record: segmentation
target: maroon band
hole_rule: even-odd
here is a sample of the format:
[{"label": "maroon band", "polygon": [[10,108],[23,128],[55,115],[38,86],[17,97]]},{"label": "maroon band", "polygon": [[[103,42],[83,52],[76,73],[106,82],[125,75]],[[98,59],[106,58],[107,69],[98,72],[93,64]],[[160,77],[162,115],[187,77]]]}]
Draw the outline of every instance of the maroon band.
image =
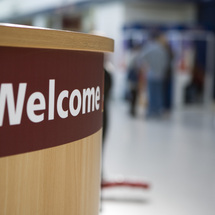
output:
[{"label": "maroon band", "polygon": [[98,131],[102,126],[102,110],[103,88],[103,53],[87,52],[81,51],[36,49],[18,48],[0,47],[0,139],[0,157],[33,151],[60,145],[84,138]]}]

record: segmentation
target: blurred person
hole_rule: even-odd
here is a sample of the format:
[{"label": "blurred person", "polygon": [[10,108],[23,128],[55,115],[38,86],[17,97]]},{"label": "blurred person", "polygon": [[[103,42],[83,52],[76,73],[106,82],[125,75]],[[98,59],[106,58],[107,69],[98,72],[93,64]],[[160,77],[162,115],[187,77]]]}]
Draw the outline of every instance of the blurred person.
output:
[{"label": "blurred person", "polygon": [[192,104],[199,103],[201,104],[203,102],[204,86],[206,63],[206,55],[207,57],[206,49],[207,49],[206,45],[206,41],[201,40],[203,41],[194,40],[193,42],[194,54],[193,59],[193,63],[191,69],[191,79],[185,89],[185,96],[184,100],[186,104]]},{"label": "blurred person", "polygon": [[112,85],[112,77],[110,73],[107,69],[108,68],[104,68],[104,101],[103,118],[103,144],[106,136],[108,124],[108,117],[109,119],[108,114],[109,116],[108,111],[108,106],[110,98],[110,92]]},{"label": "blurred person", "polygon": [[140,44],[136,44],[132,47],[130,59],[128,65],[128,75],[127,77],[129,96],[128,96],[130,104],[130,114],[135,117],[136,111],[135,112],[136,107],[136,103],[138,95],[139,88],[139,84],[140,72],[138,65],[138,59],[140,54],[141,46]]},{"label": "blurred person", "polygon": [[168,55],[168,60],[166,74],[164,80],[164,109],[165,113],[170,113],[170,112],[172,108],[172,99],[173,81],[173,76],[172,78],[173,71],[172,64],[174,56],[173,51],[170,45],[167,40],[165,41],[164,39],[164,47],[166,48]]},{"label": "blurred person", "polygon": [[166,46],[166,38],[161,32],[155,31],[151,32],[149,41],[145,45],[142,51],[139,62],[141,69],[145,76],[147,83],[148,104],[147,109],[146,118],[157,117],[161,117],[164,112],[164,84],[167,73],[169,63],[170,59]]},{"label": "blurred person", "polygon": [[204,76],[205,72],[203,68],[201,66],[195,58],[194,60],[194,64],[191,73],[192,76],[190,81],[188,84],[185,89],[185,97],[184,99],[186,104],[198,103],[202,103],[203,101],[203,94],[204,80]]},{"label": "blurred person", "polygon": [[[113,83],[112,76],[110,70],[106,64],[104,67],[104,95],[103,112],[103,122],[102,139],[102,153],[101,170],[101,179],[103,182],[104,178],[104,163],[105,145],[105,141],[107,132],[109,125],[109,105],[111,90]],[[105,57],[105,61],[107,61],[107,54]],[[107,62],[106,63],[107,65]]]},{"label": "blurred person", "polygon": [[[110,93],[112,85],[112,77],[109,70],[105,67],[104,68],[104,91],[103,116],[103,122],[102,139],[102,149],[101,156],[102,154],[101,167],[101,189],[105,180],[104,177],[104,160],[105,144],[105,140],[109,123],[109,113],[108,109],[110,97]],[[100,205],[100,211],[102,211],[102,205]],[[101,193],[100,199],[102,202],[102,195]]]}]

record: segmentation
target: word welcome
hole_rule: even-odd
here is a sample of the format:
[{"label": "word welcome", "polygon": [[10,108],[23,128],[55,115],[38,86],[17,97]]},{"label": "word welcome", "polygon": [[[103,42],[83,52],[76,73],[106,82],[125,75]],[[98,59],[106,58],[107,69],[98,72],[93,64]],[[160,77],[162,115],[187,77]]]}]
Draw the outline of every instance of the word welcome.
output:
[{"label": "word welcome", "polygon": [[[19,83],[17,95],[16,104],[15,103],[13,88],[13,83],[5,83],[1,84],[0,89],[0,126],[2,126],[5,113],[6,105],[7,103],[7,107],[10,125],[16,125],[21,124],[21,121],[23,113],[23,110],[25,107],[28,118],[34,123],[42,122],[45,118],[45,110],[48,109],[47,120],[54,120],[56,110],[60,118],[66,118],[70,115],[74,117],[80,114],[84,114],[100,109],[100,98],[101,98],[99,86],[85,89],[81,91],[75,88],[71,93],[67,90],[62,90],[56,98],[55,93],[55,80],[50,78],[49,83],[48,102],[42,92],[35,92],[31,94],[27,99],[26,97],[27,83]],[[25,103],[26,98],[27,102]],[[26,104],[26,107],[23,105]]]}]

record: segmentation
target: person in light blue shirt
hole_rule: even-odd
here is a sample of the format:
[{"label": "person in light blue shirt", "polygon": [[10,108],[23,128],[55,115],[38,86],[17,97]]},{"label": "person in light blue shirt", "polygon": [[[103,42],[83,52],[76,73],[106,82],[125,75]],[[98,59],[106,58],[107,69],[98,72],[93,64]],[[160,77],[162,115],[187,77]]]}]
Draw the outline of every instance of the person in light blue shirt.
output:
[{"label": "person in light blue shirt", "polygon": [[164,111],[164,82],[166,75],[170,59],[167,49],[165,45],[166,44],[166,40],[163,34],[157,32],[152,34],[150,39],[144,46],[139,59],[140,66],[144,72],[147,82],[148,105],[146,117],[161,117]]}]

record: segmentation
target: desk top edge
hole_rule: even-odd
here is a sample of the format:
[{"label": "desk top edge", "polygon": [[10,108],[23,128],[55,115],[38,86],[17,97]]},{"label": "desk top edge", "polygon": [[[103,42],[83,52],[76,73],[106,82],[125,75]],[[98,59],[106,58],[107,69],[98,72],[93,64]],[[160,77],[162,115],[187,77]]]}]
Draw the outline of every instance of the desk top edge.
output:
[{"label": "desk top edge", "polygon": [[88,34],[75,32],[71,31],[58,30],[45,28],[41,28],[29,26],[9,24],[4,24],[0,23],[0,46],[9,47],[39,48],[51,49],[70,50],[86,51],[97,52],[114,52],[114,40],[106,37]]}]

